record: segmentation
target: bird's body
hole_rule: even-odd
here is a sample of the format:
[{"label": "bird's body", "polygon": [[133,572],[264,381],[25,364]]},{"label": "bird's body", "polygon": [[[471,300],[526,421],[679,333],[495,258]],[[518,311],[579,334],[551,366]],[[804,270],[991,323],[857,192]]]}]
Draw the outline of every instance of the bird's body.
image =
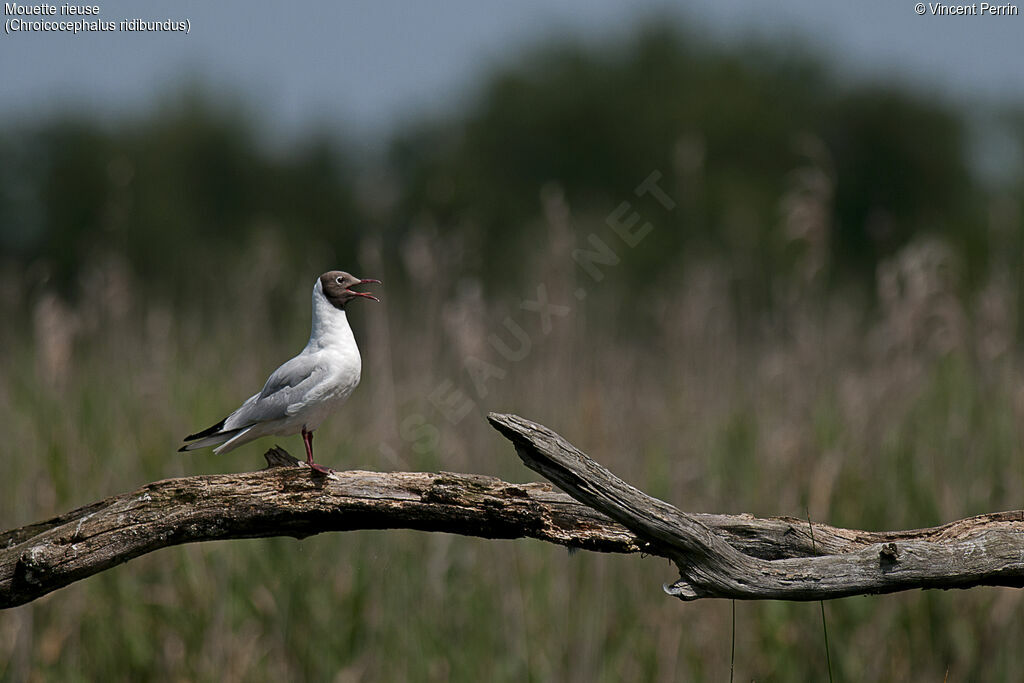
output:
[{"label": "bird's body", "polygon": [[351,290],[353,286],[378,280],[361,280],[340,271],[331,271],[321,276],[314,285],[311,334],[308,343],[299,354],[282,365],[270,375],[262,390],[252,396],[226,418],[210,428],[184,438],[190,442],[179,450],[185,451],[214,446],[214,453],[225,453],[262,436],[303,434],[307,452],[307,462],[318,471],[327,471],[312,461],[312,433],[330,414],[344,403],[361,380],[361,358],[343,306],[356,297],[375,298],[368,294]]}]

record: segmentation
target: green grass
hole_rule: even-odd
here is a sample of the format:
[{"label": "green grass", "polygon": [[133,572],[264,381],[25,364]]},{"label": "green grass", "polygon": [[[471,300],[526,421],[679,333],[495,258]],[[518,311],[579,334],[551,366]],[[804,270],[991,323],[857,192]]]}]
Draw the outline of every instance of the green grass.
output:
[{"label": "green grass", "polygon": [[[790,310],[797,333],[766,332],[755,340],[739,339],[735,324],[705,329],[685,288],[672,294],[654,339],[622,340],[597,308],[585,320],[564,320],[548,338],[530,328],[535,344],[527,358],[513,363],[486,356],[508,372],[463,421],[451,425],[428,399],[441,380],[450,379],[477,399],[461,365],[473,330],[496,331],[515,301],[491,301],[480,315],[447,326],[442,306],[418,310],[394,298],[352,312],[364,359],[364,382],[344,409],[317,432],[318,459],[337,468],[438,469],[484,473],[520,481],[536,479],[482,418],[486,410],[516,411],[555,429],[628,480],[688,510],[782,514],[868,529],[919,527],[987,511],[1024,507],[1020,421],[1024,375],[1012,353],[981,357],[972,341],[986,330],[965,328],[954,346],[935,351],[925,338],[902,340],[885,311],[857,327],[842,306]],[[731,616],[729,600],[682,604],[663,595],[661,585],[676,576],[662,559],[567,552],[535,541],[493,541],[405,531],[364,531],[307,538],[234,541],[165,549],[70,586],[29,605],[0,613],[0,680],[505,680],[509,681],[728,680]],[[78,310],[74,328],[47,330],[71,340],[66,364],[40,331],[39,301],[26,299],[25,323],[1,332],[0,423],[5,437],[0,526],[17,527],[159,478],[259,468],[270,438],[218,458],[209,452],[175,453],[181,436],[221,418],[306,340],[305,286],[294,295],[300,311],[269,327],[268,292],[293,286],[282,275],[212,322],[141,298],[117,309],[98,296]],[[1009,680],[1024,669],[1024,649],[1009,646],[1024,636],[1018,590],[976,589],[843,599],[826,605],[835,680],[944,680]],[[736,605],[736,680],[824,680],[827,676],[818,604],[767,602]],[[402,439],[398,424],[418,412],[439,430],[436,445]],[[298,454],[299,437],[276,440]]]}]

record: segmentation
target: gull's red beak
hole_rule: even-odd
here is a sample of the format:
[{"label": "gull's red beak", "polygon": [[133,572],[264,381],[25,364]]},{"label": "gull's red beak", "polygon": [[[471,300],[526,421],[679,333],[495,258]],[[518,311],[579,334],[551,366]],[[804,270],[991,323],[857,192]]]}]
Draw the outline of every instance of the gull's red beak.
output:
[{"label": "gull's red beak", "polygon": [[[381,301],[371,294],[366,292],[359,292],[351,289],[347,289],[347,291],[357,296],[371,299],[379,303]],[[361,279],[359,282],[360,285],[367,284],[382,284],[381,280],[373,279]]]}]

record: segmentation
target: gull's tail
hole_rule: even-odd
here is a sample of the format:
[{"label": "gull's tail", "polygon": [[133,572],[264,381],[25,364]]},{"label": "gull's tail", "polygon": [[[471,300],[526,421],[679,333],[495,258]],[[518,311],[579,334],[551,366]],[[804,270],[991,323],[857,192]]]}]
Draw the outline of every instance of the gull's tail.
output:
[{"label": "gull's tail", "polygon": [[227,417],[216,424],[206,429],[191,435],[185,437],[184,441],[194,443],[189,443],[178,449],[181,452],[189,451],[204,448],[221,444],[229,440],[241,431],[241,429],[236,429],[224,431],[223,430]]}]

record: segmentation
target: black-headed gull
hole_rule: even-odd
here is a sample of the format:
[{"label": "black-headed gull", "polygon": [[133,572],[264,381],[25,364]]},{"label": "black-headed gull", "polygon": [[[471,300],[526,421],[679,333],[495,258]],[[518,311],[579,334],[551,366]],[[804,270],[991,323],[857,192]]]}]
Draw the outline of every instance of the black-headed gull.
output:
[{"label": "black-headed gull", "polygon": [[215,446],[214,453],[221,454],[262,436],[302,433],[308,464],[315,471],[326,474],[331,470],[313,462],[313,433],[328,415],[346,400],[360,381],[361,361],[358,349],[345,312],[346,303],[360,297],[380,301],[369,293],[354,291],[352,287],[372,283],[381,284],[377,279],[360,279],[341,271],[330,271],[320,276],[313,288],[312,303],[312,325],[309,341],[303,350],[272,373],[261,391],[253,395],[229,416],[207,429],[185,437],[184,441],[191,442],[178,450],[186,451]]}]

